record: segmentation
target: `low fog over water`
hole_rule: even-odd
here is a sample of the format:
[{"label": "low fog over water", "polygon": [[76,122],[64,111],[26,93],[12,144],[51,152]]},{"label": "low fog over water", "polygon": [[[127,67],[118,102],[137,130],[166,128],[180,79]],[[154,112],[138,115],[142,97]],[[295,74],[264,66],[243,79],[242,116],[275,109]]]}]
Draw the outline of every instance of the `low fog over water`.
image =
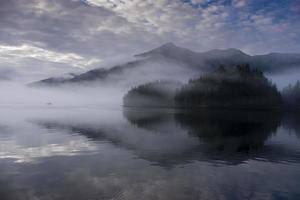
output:
[{"label": "low fog over water", "polygon": [[[163,61],[165,62],[151,63],[146,63],[137,69],[127,70],[121,75],[112,75],[109,80],[101,81],[95,81],[60,85],[54,86],[32,87],[21,81],[9,80],[4,80],[0,81],[0,90],[1,92],[0,105],[33,106],[43,106],[47,104],[49,105],[64,106],[105,105],[112,106],[121,106],[124,94],[133,87],[146,83],[158,80],[165,80],[178,81],[185,84],[190,79],[197,78],[203,73],[187,67],[183,64]],[[292,68],[292,69],[274,73],[266,73],[266,76],[281,90],[290,84],[295,84],[300,76],[300,70]]]},{"label": "low fog over water", "polygon": [[[31,86],[21,81],[9,80],[4,80],[0,81],[0,90],[2,94],[2,98],[0,100],[0,105],[33,106],[42,106],[48,104],[54,106],[85,106],[97,105],[120,106],[122,105],[122,99],[125,93],[133,87],[149,82],[160,80],[172,80],[182,82],[186,82],[191,78],[195,78],[202,74],[192,69],[187,67],[183,64],[164,61],[158,62],[147,62],[136,68],[131,70],[127,70],[121,75],[113,75],[107,80],[103,81],[99,80],[93,81],[85,81],[78,83],[49,86],[45,85],[42,87]],[[109,60],[108,63],[112,63]]]},{"label": "low fog over water", "polygon": [[55,88],[51,87],[36,88],[27,86],[19,83],[9,82],[0,82],[0,88],[2,95],[1,94],[0,105],[5,106],[38,106],[36,107],[48,105],[59,106],[80,106],[103,105],[121,105],[121,100],[125,89],[120,87],[107,86],[103,87],[99,86],[85,87],[86,86],[59,87]]}]

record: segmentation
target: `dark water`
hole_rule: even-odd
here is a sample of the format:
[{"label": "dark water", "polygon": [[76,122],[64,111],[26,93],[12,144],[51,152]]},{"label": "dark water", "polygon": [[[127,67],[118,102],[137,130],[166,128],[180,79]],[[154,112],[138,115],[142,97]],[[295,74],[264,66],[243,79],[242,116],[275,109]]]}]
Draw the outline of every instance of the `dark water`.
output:
[{"label": "dark water", "polygon": [[123,199],[129,200],[168,199],[172,200],[199,199],[300,199],[300,116],[273,112],[219,111],[213,110],[194,113],[175,112],[168,110],[133,110],[90,108],[53,108],[11,109],[6,108],[0,111],[0,200],[100,200],[104,199],[113,200]]}]

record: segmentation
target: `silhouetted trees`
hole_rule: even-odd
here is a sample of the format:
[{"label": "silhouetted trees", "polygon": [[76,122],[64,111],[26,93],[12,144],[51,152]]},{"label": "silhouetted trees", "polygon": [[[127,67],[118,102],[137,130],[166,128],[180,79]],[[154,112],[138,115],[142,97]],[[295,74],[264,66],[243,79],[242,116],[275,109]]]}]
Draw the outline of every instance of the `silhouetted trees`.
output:
[{"label": "silhouetted trees", "polygon": [[282,94],[283,99],[285,107],[288,109],[300,109],[300,83],[298,80],[294,86],[290,85],[287,87],[283,89]]},{"label": "silhouetted trees", "polygon": [[178,91],[175,97],[175,102],[178,107],[189,108],[205,107],[242,108],[263,108],[263,109],[280,107],[281,103],[281,97],[275,85],[270,82],[263,74],[262,72],[256,69],[252,70],[249,65],[238,65],[235,70],[227,70],[221,65],[219,69],[212,73],[208,73],[195,80],[191,80]]},{"label": "silhouetted trees", "polygon": [[174,97],[176,89],[180,87],[182,85],[178,82],[170,81],[154,81],[156,82],[147,83],[133,88],[124,96],[123,100],[123,104],[124,106],[145,107],[174,107]]},{"label": "silhouetted trees", "polygon": [[239,65],[233,70],[226,70],[223,65],[213,72],[204,74],[197,79],[191,80],[186,84],[182,85],[177,82],[169,81],[158,81],[141,85],[130,90],[124,97],[123,101],[125,106],[146,107],[172,107],[193,109],[196,108],[224,108],[259,109],[269,109],[280,108],[282,104],[281,94],[277,90],[276,86],[269,81],[260,70],[253,69],[247,64],[245,65]]}]

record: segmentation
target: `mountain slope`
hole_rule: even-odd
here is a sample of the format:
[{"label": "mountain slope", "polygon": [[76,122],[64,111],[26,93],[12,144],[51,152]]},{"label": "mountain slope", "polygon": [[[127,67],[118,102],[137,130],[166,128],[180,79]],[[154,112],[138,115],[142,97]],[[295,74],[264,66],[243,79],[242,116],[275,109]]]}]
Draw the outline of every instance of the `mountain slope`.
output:
[{"label": "mountain slope", "polygon": [[[70,78],[51,78],[43,80],[30,84],[35,86],[44,85],[59,85],[69,83],[78,83],[100,81],[127,81],[123,79],[139,78],[141,82],[151,81],[161,79],[174,79],[182,77],[191,78],[193,74],[196,76],[202,72],[215,70],[219,65],[232,66],[248,63],[255,68],[258,68],[264,72],[274,73],[297,67],[300,67],[300,54],[288,54],[274,53],[263,55],[250,56],[237,49],[231,49],[221,50],[217,49],[205,52],[195,52],[185,48],[179,47],[172,43],[168,43],[145,53],[136,55],[137,60],[118,65],[108,69],[98,68]],[[148,80],[143,80],[144,78]]]}]

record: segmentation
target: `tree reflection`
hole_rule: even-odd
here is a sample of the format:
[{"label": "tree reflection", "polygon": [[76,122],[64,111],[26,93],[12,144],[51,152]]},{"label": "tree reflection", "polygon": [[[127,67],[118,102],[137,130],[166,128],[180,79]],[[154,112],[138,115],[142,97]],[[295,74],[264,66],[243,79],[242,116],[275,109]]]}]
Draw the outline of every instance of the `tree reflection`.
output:
[{"label": "tree reflection", "polygon": [[294,131],[297,136],[300,137],[300,111],[296,112],[294,112],[286,113],[284,118],[283,120],[283,124],[284,128],[285,128],[291,131]]},{"label": "tree reflection", "polygon": [[[278,111],[253,111],[231,110],[218,110],[205,109],[194,112],[189,112],[185,111],[169,113],[164,112],[152,111],[147,115],[148,112],[131,112],[130,110],[124,111],[124,116],[135,126],[157,132],[159,127],[169,127],[169,131],[175,129],[170,127],[172,119],[177,126],[177,130],[186,130],[187,136],[198,140],[198,147],[192,146],[188,150],[171,154],[162,158],[156,155],[143,155],[143,158],[163,165],[174,164],[181,164],[195,160],[211,162],[215,163],[220,162],[232,165],[239,164],[250,159],[259,160],[264,160],[270,162],[299,162],[300,158],[295,150],[284,145],[266,144],[269,138],[277,133],[282,120],[282,113]],[[291,123],[290,126],[295,127]]]},{"label": "tree reflection", "polygon": [[285,128],[279,129],[282,119],[282,113],[278,112],[260,111],[207,110],[203,110],[195,112],[184,112],[165,110],[123,110],[123,114],[129,123],[117,123],[113,125],[85,123],[74,121],[70,124],[63,122],[55,121],[36,121],[36,123],[50,129],[65,129],[70,133],[82,134],[92,140],[108,142],[118,148],[129,150],[137,157],[151,162],[151,163],[165,167],[172,167],[196,161],[203,161],[211,163],[216,163],[232,165],[236,165],[249,160],[262,160],[268,162],[300,162],[300,155],[297,149],[286,144],[268,142],[272,135],[287,133]]},{"label": "tree reflection", "polygon": [[275,133],[280,123],[281,116],[279,112],[249,111],[240,111],[232,110],[228,111],[212,110],[203,110],[196,112],[180,112],[175,115],[176,120],[182,127],[186,128],[190,135],[198,137],[200,141],[209,146],[214,150],[225,153],[251,153],[252,151],[256,151],[263,147],[265,142],[272,133]]},{"label": "tree reflection", "polygon": [[174,129],[177,129],[177,132],[179,127],[177,126],[178,124],[175,120],[174,110],[154,109],[139,109],[135,110],[129,109],[124,109],[123,112],[124,117],[133,125],[137,127],[145,129],[151,131],[161,133],[170,133],[174,132]]}]

